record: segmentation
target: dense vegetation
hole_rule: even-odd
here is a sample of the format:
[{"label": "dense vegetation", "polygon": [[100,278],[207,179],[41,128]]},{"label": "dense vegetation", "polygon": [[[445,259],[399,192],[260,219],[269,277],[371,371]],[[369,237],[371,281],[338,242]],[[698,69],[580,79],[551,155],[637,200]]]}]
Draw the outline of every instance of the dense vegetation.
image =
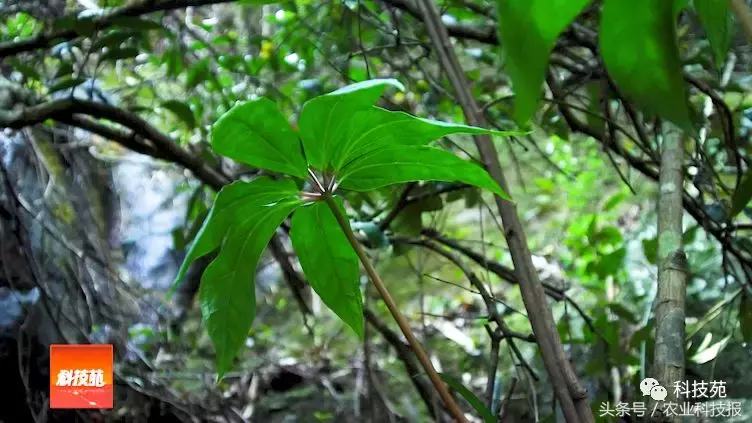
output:
[{"label": "dense vegetation", "polygon": [[[744,422],[752,417],[752,288],[752,191],[751,12],[744,0],[382,0],[308,1],[138,0],[0,1],[0,265],[0,372],[14,373],[9,393],[17,406],[0,411],[0,421],[166,421],[614,421],[641,421],[657,405],[701,403],[692,416]],[[47,410],[44,363],[48,343],[113,342],[118,353],[116,409],[91,412]],[[724,381],[724,395],[697,397],[673,389],[680,382]],[[668,388],[665,403],[644,395],[640,387],[647,376]],[[709,414],[711,400],[736,405],[724,418]],[[171,213],[172,218],[138,223],[145,210]],[[647,414],[610,411],[637,402],[645,403]],[[654,421],[677,420],[675,415],[651,417]]]}]

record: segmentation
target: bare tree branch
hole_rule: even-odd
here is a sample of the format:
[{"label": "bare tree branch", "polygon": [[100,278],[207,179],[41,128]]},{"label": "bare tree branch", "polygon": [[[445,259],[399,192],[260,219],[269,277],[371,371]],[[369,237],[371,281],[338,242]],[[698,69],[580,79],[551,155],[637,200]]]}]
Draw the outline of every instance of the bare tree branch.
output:
[{"label": "bare tree branch", "polygon": [[[119,8],[92,20],[95,27],[100,30],[115,24],[118,18],[127,17],[136,17],[156,12],[180,9],[193,6],[194,7],[231,2],[232,0],[144,0],[144,1]],[[71,40],[82,36],[74,29],[63,29],[41,34],[31,38],[17,41],[0,43],[0,61],[4,58],[22,53],[50,47],[56,43]]]},{"label": "bare tree branch", "polygon": [[114,106],[82,99],[67,98],[51,101],[33,106],[13,110],[9,112],[0,111],[0,127],[7,127],[16,129],[40,123],[50,119],[77,124],[93,130],[101,131],[112,137],[113,141],[122,142],[127,147],[133,146],[132,138],[125,134],[107,130],[101,125],[94,125],[90,122],[72,119],[73,114],[82,114],[91,116],[96,118],[109,120],[128,128],[141,138],[149,140],[152,144],[151,148],[142,145],[136,146],[143,152],[151,152],[156,151],[159,158],[165,158],[190,170],[201,180],[216,189],[220,188],[229,181],[227,177],[202,163],[199,159],[180,147],[177,142],[161,132],[144,119],[137,115]]}]

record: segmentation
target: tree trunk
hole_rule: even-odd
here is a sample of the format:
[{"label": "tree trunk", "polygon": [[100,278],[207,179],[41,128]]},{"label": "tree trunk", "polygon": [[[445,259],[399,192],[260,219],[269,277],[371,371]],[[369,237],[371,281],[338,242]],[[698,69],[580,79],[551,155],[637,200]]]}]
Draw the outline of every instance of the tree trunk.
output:
[{"label": "tree trunk", "polygon": [[[654,377],[667,392],[666,401],[675,402],[683,400],[674,395],[674,383],[684,379],[685,304],[687,261],[682,244],[682,228],[683,208],[682,204],[683,184],[683,148],[681,133],[669,133],[662,142],[658,206],[658,240],[659,264],[656,316],[656,332],[653,371]],[[664,416],[657,410],[652,418],[656,421],[678,421],[676,417]],[[651,413],[657,403],[651,402]]]},{"label": "tree trunk", "polygon": [[[559,405],[568,422],[580,422],[587,423],[595,421],[589,404],[587,392],[579,381],[564,353],[562,344],[546,299],[546,295],[533,265],[525,234],[514,203],[495,196],[496,203],[504,228],[504,235],[508,243],[526,310]],[[420,0],[418,4],[424,22],[442,67],[451,83],[468,122],[472,125],[480,127],[487,127],[487,122],[470,91],[464,74],[435,4],[430,0]],[[502,171],[497,152],[490,136],[474,136],[475,143],[490,175],[507,192],[508,186]]]}]

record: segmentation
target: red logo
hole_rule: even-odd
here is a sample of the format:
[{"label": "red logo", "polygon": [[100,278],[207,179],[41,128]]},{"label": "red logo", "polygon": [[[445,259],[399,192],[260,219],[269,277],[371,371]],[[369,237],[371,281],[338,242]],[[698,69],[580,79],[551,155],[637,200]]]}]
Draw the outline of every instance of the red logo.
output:
[{"label": "red logo", "polygon": [[50,408],[57,409],[113,409],[113,347],[110,343],[105,345],[50,345]]}]

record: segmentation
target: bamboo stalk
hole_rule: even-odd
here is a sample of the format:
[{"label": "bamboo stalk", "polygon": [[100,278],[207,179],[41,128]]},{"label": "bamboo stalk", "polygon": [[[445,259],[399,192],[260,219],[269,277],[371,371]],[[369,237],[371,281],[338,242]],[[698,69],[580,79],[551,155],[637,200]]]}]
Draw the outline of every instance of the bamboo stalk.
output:
[{"label": "bamboo stalk", "polygon": [[[675,397],[674,383],[683,380],[685,368],[685,310],[687,259],[682,247],[683,189],[683,146],[681,133],[673,132],[666,135],[662,142],[658,206],[658,260],[659,265],[656,315],[656,332],[653,371],[654,378],[667,390],[668,395],[665,401],[676,402],[682,400]],[[659,416],[657,412],[654,421],[679,421],[677,417]]]}]

